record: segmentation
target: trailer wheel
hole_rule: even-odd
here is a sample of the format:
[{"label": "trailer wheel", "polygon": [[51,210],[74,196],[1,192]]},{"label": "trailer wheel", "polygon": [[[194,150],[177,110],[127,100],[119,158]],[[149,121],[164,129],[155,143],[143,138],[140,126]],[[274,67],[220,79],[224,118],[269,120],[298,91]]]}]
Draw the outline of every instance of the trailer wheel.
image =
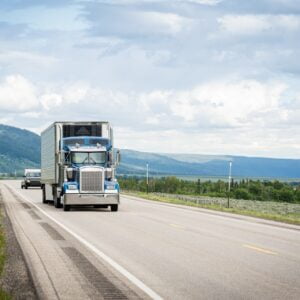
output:
[{"label": "trailer wheel", "polygon": [[45,185],[43,185],[42,188],[42,203],[45,204],[49,201],[46,200],[46,194]]},{"label": "trailer wheel", "polygon": [[111,211],[118,211],[118,205],[116,204],[112,205],[111,206]]}]

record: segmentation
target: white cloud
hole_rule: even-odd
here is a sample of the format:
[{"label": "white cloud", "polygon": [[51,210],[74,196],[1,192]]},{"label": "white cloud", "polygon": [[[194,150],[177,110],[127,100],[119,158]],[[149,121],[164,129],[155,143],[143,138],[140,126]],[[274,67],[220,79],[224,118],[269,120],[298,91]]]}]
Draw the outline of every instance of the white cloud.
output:
[{"label": "white cloud", "polygon": [[39,108],[39,103],[36,92],[36,87],[29,81],[25,78],[20,75],[11,75],[4,78],[0,84],[0,107],[1,111],[10,111],[8,112],[19,111],[23,112],[26,111],[30,111]]},{"label": "white cloud", "polygon": [[[263,83],[253,80],[243,80],[236,82],[210,82],[199,85],[189,90],[156,90],[146,93],[139,93],[135,92],[127,93],[94,87],[84,82],[77,82],[67,85],[43,88],[37,87],[20,75],[14,75],[6,78],[0,88],[2,99],[0,108],[5,109],[25,111],[32,114],[36,112],[47,114],[51,118],[64,117],[65,111],[75,115],[81,114],[88,118],[98,111],[104,116],[106,115],[111,117],[122,126],[136,128],[136,124],[142,122],[138,130],[147,130],[150,124],[152,129],[160,130],[162,126],[166,129],[171,129],[180,123],[178,130],[196,129],[202,126],[206,130],[217,128],[241,128],[245,126],[252,126],[253,122],[259,122],[261,126],[268,126],[263,122],[266,117],[274,118],[274,122],[280,119],[287,121],[289,113],[283,114],[280,102],[283,93],[288,87],[283,83],[279,82]],[[65,107],[60,117],[57,113],[60,107]],[[122,114],[113,114],[117,109]]]},{"label": "white cloud", "polygon": [[287,87],[281,83],[275,83],[265,84],[252,80],[245,80],[233,83],[219,82],[205,83],[190,90],[174,91],[156,91],[142,97],[143,101],[146,105],[150,114],[149,108],[158,105],[164,106],[168,103],[170,110],[174,117],[178,117],[183,126],[192,127],[202,126],[207,127],[241,127],[251,123],[258,114],[272,113],[279,109],[279,101],[282,94]]},{"label": "white cloud", "polygon": [[295,30],[300,29],[300,17],[296,15],[225,15],[217,19],[222,30],[234,34],[244,34],[248,35],[260,33],[265,32],[271,30],[281,29],[288,30]]},{"label": "white cloud", "polygon": [[29,63],[39,65],[44,65],[42,66],[48,67],[55,63],[60,62],[57,58],[50,56],[43,55],[30,52],[20,51],[0,51],[0,63],[8,63],[8,62],[16,64],[22,62],[26,61]]},{"label": "white cloud", "polygon": [[299,15],[281,15],[277,16],[277,19],[276,16],[272,17],[274,20],[276,17],[278,24],[278,26],[285,28],[289,30],[299,30],[300,28],[300,19]]},{"label": "white cloud", "polygon": [[63,97],[67,104],[68,103],[74,103],[74,104],[79,102],[82,100],[87,99],[87,95],[91,88],[87,83],[81,82],[77,82],[70,85],[67,85],[63,90]]},{"label": "white cloud", "polygon": [[[274,140],[286,142],[296,129],[300,130],[299,109],[292,109],[282,106],[282,98],[288,86],[281,82],[274,82],[264,83],[253,80],[244,80],[232,82],[209,82],[201,84],[189,90],[156,90],[146,93],[114,91],[93,86],[83,82],[77,82],[66,85],[48,87],[36,86],[26,79],[19,75],[6,77],[0,87],[1,95],[7,95],[9,102],[1,101],[1,108],[0,119],[5,120],[5,109],[15,118],[14,126],[21,122],[21,128],[26,123],[27,128],[42,128],[41,124],[48,124],[58,119],[79,120],[103,119],[111,121],[118,129],[116,134],[118,146],[158,152],[179,152],[208,153],[210,149],[214,149],[212,153],[218,153],[216,145],[221,146],[219,153],[232,154],[240,154],[263,153],[271,144]],[[283,147],[276,145],[279,153]],[[286,128],[290,128],[290,133],[286,132]],[[230,142],[225,138],[230,135]],[[295,149],[296,145],[292,145],[291,149]],[[21,92],[15,94],[15,89]],[[26,103],[26,110],[22,103]]]},{"label": "white cloud", "polygon": [[193,22],[189,19],[178,15],[179,14],[170,13],[166,13],[151,11],[153,12],[144,12],[136,14],[136,18],[140,20],[141,23],[143,23],[151,25],[152,29],[150,30],[152,30],[164,33],[176,34],[184,30],[188,30]]},{"label": "white cloud", "polygon": [[63,104],[62,102],[63,98],[62,95],[56,93],[53,93],[49,94],[45,94],[41,96],[40,100],[43,107],[46,111],[48,111],[53,108],[61,106]]}]

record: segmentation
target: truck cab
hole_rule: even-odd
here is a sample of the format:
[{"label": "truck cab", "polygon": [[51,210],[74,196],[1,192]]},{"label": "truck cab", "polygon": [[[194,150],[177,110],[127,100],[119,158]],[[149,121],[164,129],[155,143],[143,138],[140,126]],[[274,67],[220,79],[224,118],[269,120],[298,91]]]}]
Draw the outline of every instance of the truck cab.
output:
[{"label": "truck cab", "polygon": [[[112,152],[112,146],[108,138],[83,136],[83,137],[64,138],[62,141],[63,145],[63,152],[65,168],[65,179],[63,186],[62,195],[65,197],[64,201],[74,198],[79,193],[87,195],[95,193],[108,197],[119,197],[119,185],[114,175]],[[117,210],[116,204],[112,204],[112,210]],[[97,207],[102,207],[99,203]],[[107,207],[107,205],[103,205],[103,207]]]}]

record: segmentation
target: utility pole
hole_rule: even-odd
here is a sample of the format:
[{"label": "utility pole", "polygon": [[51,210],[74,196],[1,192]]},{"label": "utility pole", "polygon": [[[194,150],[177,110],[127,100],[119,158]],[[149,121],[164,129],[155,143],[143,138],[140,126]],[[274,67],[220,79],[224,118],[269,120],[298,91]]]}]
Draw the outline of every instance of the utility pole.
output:
[{"label": "utility pole", "polygon": [[146,179],[147,193],[148,195],[149,189],[149,165],[147,162],[146,167]]},{"label": "utility pole", "polygon": [[232,165],[232,161],[230,161],[229,164],[229,170],[228,185],[228,197],[227,206],[229,209],[230,205],[230,196],[231,180]]}]

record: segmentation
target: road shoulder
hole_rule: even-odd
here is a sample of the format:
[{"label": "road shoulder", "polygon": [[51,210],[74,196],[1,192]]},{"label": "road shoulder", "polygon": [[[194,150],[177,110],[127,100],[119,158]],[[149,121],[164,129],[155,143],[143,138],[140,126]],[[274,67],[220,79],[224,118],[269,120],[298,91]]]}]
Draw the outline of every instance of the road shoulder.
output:
[{"label": "road shoulder", "polygon": [[191,211],[224,218],[229,218],[238,220],[242,220],[248,222],[265,225],[291,230],[300,231],[300,226],[298,225],[290,224],[277,221],[274,221],[261,218],[228,212],[213,210],[207,208],[197,207],[179,204],[176,204],[160,201],[139,197],[131,194],[125,193],[121,193],[122,197],[136,201],[148,203],[152,203],[158,205],[176,208],[179,209]]},{"label": "road shoulder", "polygon": [[3,291],[13,299],[38,299],[35,287],[23,253],[14,231],[10,220],[7,214],[6,208],[3,202],[1,190],[0,188],[0,200],[1,222],[5,237],[5,261],[2,275],[0,281],[0,285]]}]

